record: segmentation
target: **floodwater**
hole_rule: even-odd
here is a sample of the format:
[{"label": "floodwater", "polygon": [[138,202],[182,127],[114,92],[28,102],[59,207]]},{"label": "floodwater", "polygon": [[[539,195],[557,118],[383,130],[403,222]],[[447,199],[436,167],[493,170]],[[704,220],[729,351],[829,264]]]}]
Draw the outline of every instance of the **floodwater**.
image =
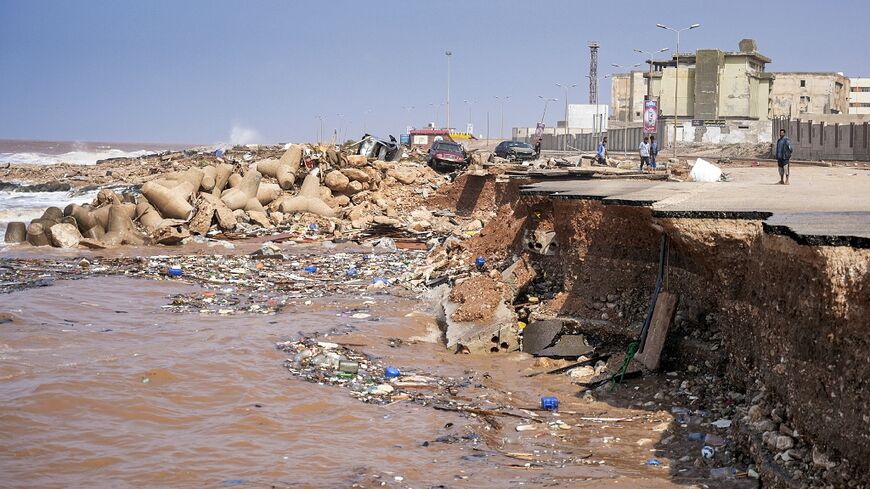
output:
[{"label": "floodwater", "polygon": [[[300,302],[275,315],[224,316],[174,313],[164,309],[170,295],[197,289],[196,285],[116,277],[77,280],[0,296],[0,312],[11,314],[11,321],[0,320],[0,487],[354,487],[677,487],[666,466],[645,466],[662,432],[653,429],[671,419],[667,414],[625,409],[582,399],[564,376],[525,377],[535,370],[534,360],[518,353],[487,356],[454,355],[436,343],[407,340],[415,336],[432,336],[435,327],[424,303],[383,295],[319,299],[310,305]],[[558,395],[563,404],[560,418],[574,427],[569,430],[516,432],[520,419],[499,417],[502,427],[495,430],[476,419],[409,402],[383,406],[360,403],[339,388],[309,383],[292,377],[282,365],[285,356],[274,344],[316,332],[338,336],[340,341],[367,345],[361,349],[405,370],[449,376],[473,376],[482,384],[480,392],[511,398],[517,406],[535,406],[541,395]],[[436,437],[480,433],[480,442],[438,443]],[[622,423],[585,422],[579,416],[613,416],[629,419]],[[368,300],[369,319],[353,319],[347,312]],[[532,453],[544,463],[532,463],[505,455],[514,452]]]}]

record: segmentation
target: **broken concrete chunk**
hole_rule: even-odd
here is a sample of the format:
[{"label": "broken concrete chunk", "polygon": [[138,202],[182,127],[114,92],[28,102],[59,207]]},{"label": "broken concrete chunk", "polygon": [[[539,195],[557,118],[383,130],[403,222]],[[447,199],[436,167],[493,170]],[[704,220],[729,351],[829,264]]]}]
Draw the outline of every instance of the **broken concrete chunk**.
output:
[{"label": "broken concrete chunk", "polygon": [[59,223],[61,224],[56,224],[49,228],[49,233],[52,245],[61,248],[73,248],[77,247],[82,238],[82,237],[76,225],[65,223]]},{"label": "broken concrete chunk", "polygon": [[343,192],[347,189],[350,179],[340,171],[334,170],[325,175],[324,180],[324,185],[334,192]]}]

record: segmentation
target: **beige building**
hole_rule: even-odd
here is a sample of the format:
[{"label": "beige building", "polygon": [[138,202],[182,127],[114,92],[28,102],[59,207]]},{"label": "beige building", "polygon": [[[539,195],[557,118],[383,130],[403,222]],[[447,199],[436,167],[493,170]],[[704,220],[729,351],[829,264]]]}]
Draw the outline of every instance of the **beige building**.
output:
[{"label": "beige building", "polygon": [[764,70],[771,59],[759,53],[754,40],[745,39],[739,42],[739,51],[727,52],[716,49],[702,49],[693,54],[679,54],[679,72],[676,65],[676,54],[671,60],[654,62],[651,76],[651,94],[658,99],[662,118],[673,118],[675,113],[682,119],[720,120],[724,119],[747,120],[767,120],[769,116],[769,97],[774,75]]},{"label": "beige building", "polygon": [[639,71],[635,71],[628,73],[618,73],[611,76],[612,119],[616,121],[629,123],[634,122],[642,122],[643,103],[646,95],[646,81],[644,77],[644,73]]},{"label": "beige building", "polygon": [[850,78],[849,101],[849,114],[858,115],[870,115],[870,78]]},{"label": "beige building", "polygon": [[847,114],[849,107],[849,94],[850,80],[841,73],[803,72],[776,72],[770,95],[770,117],[787,117],[800,118],[802,114]]}]

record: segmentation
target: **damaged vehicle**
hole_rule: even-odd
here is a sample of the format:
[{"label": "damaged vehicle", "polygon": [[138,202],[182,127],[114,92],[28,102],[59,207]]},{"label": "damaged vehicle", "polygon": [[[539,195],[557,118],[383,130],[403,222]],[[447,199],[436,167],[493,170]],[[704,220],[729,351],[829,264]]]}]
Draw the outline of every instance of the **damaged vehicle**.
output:
[{"label": "damaged vehicle", "polygon": [[400,160],[402,156],[402,148],[393,135],[389,136],[389,140],[383,139],[367,134],[365,134],[359,143],[359,147],[358,154],[366,156],[368,158],[374,158],[379,160],[395,162]]},{"label": "damaged vehicle", "polygon": [[468,156],[463,147],[458,143],[447,141],[435,141],[429,149],[427,160],[429,166],[436,170],[445,170],[452,171],[466,166],[468,162]]},{"label": "damaged vehicle", "polygon": [[535,151],[532,146],[526,143],[518,141],[503,141],[496,147],[494,152],[496,156],[512,161],[524,161],[533,160],[537,158]]}]

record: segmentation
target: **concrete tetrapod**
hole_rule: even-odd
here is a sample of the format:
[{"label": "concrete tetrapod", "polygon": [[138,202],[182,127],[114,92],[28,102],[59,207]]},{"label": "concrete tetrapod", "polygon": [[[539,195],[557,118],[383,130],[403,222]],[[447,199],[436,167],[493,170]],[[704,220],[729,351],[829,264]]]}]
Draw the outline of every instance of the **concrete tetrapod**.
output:
[{"label": "concrete tetrapod", "polygon": [[34,246],[46,246],[50,244],[49,238],[42,223],[36,222],[31,222],[27,229],[27,241]]},{"label": "concrete tetrapod", "polygon": [[142,192],[148,200],[160,213],[164,217],[186,220],[190,218],[194,208],[189,204],[188,200],[194,190],[189,182],[184,182],[175,187],[170,189],[154,182],[147,182],[142,187]]},{"label": "concrete tetrapod", "polygon": [[217,171],[217,167],[209,165],[203,168],[203,176],[201,184],[201,190],[208,192],[212,191],[215,185],[216,181]]},{"label": "concrete tetrapod", "polygon": [[277,184],[265,183],[261,183],[257,192],[257,199],[261,205],[266,206],[268,205],[278,198],[283,194],[281,187]]},{"label": "concrete tetrapod", "polygon": [[5,234],[5,243],[19,243],[27,241],[27,225],[23,222],[10,222],[7,226]]},{"label": "concrete tetrapod", "polygon": [[104,240],[105,244],[109,246],[114,246],[122,244],[141,245],[144,243],[144,239],[136,229],[131,217],[135,212],[135,205],[131,204],[114,204],[109,206],[108,223]]},{"label": "concrete tetrapod", "polygon": [[40,219],[55,221],[56,223],[60,223],[64,216],[63,211],[57,207],[48,207],[44,212]]},{"label": "concrete tetrapod", "polygon": [[221,200],[232,210],[261,211],[265,210],[257,199],[257,194],[262,176],[257,170],[248,170],[237,186],[227,191],[222,195]]},{"label": "concrete tetrapod", "polygon": [[157,210],[150,204],[146,198],[142,197],[136,207],[136,218],[141,225],[150,233],[159,228],[164,220]]},{"label": "concrete tetrapod", "polygon": [[298,194],[291,198],[285,198],[280,207],[281,212],[285,213],[308,212],[324,217],[334,217],[336,212],[321,199],[320,184],[318,176],[313,174],[308,174],[305,178]]},{"label": "concrete tetrapod", "polygon": [[279,186],[283,189],[288,189],[292,188],[295,182],[295,174],[293,173],[288,165],[282,164],[280,160],[272,159],[267,159],[261,161],[256,164],[257,171],[264,175],[276,178],[279,182]]},{"label": "concrete tetrapod", "polygon": [[233,166],[225,163],[217,166],[214,180],[215,180],[214,186],[211,190],[213,195],[220,196],[227,184],[229,179],[233,172]]}]

